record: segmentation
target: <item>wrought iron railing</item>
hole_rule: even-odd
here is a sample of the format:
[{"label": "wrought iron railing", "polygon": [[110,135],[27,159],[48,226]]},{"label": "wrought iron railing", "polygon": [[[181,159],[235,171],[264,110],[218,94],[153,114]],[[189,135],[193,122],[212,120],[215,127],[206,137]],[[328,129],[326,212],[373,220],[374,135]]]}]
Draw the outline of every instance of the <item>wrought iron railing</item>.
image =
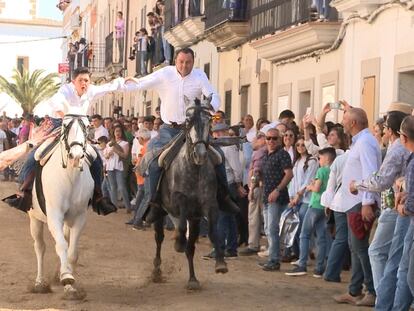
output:
[{"label": "wrought iron railing", "polygon": [[88,66],[92,74],[100,73],[104,73],[105,71],[105,63],[106,65],[105,58],[106,48],[105,44],[92,44],[94,45],[89,45],[88,58]]},{"label": "wrought iron railing", "polygon": [[201,1],[199,0],[179,1],[175,1],[169,0],[165,2],[165,30],[167,31],[171,28],[182,22],[187,18],[192,17],[201,16],[201,12],[202,10],[201,5]]},{"label": "wrought iron railing", "polygon": [[249,2],[251,1],[245,0],[205,0],[205,28],[208,29],[213,27],[226,21],[248,21],[249,15]]},{"label": "wrought iron railing", "polygon": [[[311,10],[312,0],[251,0],[251,8],[250,15],[251,17],[250,38],[255,39],[264,35],[273,33],[278,30],[282,30],[296,24],[308,22],[311,17]],[[327,18],[330,20],[337,20],[337,12],[334,8],[330,8],[330,12]]]},{"label": "wrought iron railing", "polygon": [[105,39],[105,67],[106,67],[113,63],[113,53],[114,39],[114,35],[112,31]]}]

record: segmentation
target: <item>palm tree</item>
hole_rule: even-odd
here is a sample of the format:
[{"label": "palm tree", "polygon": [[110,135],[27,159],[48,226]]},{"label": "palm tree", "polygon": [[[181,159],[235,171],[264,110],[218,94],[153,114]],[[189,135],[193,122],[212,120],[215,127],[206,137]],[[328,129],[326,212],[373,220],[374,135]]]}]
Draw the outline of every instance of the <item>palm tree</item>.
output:
[{"label": "palm tree", "polygon": [[55,73],[51,73],[44,76],[45,70],[36,70],[31,74],[25,70],[21,72],[15,69],[14,69],[12,77],[13,82],[9,82],[7,79],[0,75],[0,90],[6,93],[20,104],[25,112],[31,113],[34,107],[41,102],[51,97],[56,93],[60,86],[60,84],[55,81],[60,77]]}]

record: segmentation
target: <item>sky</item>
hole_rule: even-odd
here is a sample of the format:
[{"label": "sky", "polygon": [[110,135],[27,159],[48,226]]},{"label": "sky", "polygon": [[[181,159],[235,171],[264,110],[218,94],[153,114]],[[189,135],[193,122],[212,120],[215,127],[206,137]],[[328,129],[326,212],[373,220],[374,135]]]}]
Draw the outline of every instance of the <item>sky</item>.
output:
[{"label": "sky", "polygon": [[55,6],[58,2],[58,0],[38,0],[38,17],[41,18],[45,18],[57,20],[62,20],[63,18],[62,12]]}]

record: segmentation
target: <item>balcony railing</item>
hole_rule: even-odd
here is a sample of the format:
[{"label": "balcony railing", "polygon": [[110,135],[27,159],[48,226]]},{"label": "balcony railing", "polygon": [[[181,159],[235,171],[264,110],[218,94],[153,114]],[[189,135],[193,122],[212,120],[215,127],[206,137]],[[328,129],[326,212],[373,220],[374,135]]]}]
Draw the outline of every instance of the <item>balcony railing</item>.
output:
[{"label": "balcony railing", "polygon": [[105,67],[106,67],[113,63],[113,54],[114,40],[114,36],[112,31],[105,39]]},{"label": "balcony railing", "polygon": [[[251,17],[250,38],[255,39],[265,35],[273,33],[279,30],[282,30],[296,24],[308,22],[310,20],[310,16],[312,0],[251,0]],[[331,7],[328,19],[332,21],[337,21],[337,13],[335,9]]]},{"label": "balcony railing", "polygon": [[201,0],[177,1],[165,1],[165,30],[167,31],[171,28],[182,22],[186,19],[190,17],[194,17],[201,16]]},{"label": "balcony railing", "polygon": [[88,56],[88,65],[92,75],[97,74],[101,74],[105,73],[105,55],[106,51],[105,44],[93,44],[92,46],[92,50],[89,51]]},{"label": "balcony railing", "polygon": [[205,0],[205,28],[208,29],[227,21],[248,21],[248,6],[249,0],[225,0],[221,1],[215,0]]}]

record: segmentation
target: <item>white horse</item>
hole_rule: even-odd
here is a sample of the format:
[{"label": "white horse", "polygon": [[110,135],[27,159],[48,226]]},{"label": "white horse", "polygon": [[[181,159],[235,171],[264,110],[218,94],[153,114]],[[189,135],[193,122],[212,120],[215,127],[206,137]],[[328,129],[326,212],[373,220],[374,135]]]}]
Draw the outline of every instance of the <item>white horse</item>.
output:
[{"label": "white horse", "polygon": [[46,282],[44,272],[44,262],[45,244],[43,236],[43,227],[46,222],[55,242],[56,252],[60,260],[60,281],[64,288],[64,298],[69,299],[84,299],[84,293],[73,286],[75,280],[73,274],[78,258],[78,242],[85,225],[88,205],[93,195],[94,182],[91,175],[89,167],[85,160],[85,152],[87,148],[87,127],[89,122],[86,116],[80,115],[66,115],[63,119],[62,129],[59,144],[44,167],[41,178],[45,202],[46,216],[42,211],[38,202],[35,185],[33,189],[33,209],[29,210],[31,234],[34,240],[34,247],[37,259],[37,275],[33,292],[45,292],[49,287]]}]

